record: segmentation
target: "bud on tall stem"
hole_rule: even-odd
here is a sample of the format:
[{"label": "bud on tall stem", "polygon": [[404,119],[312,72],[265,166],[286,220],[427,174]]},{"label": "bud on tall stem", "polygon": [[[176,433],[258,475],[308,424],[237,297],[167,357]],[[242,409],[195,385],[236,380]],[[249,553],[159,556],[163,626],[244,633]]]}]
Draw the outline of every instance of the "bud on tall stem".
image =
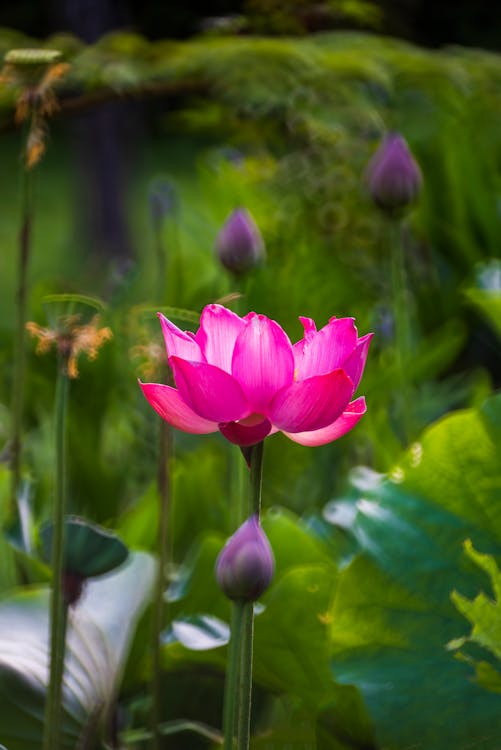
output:
[{"label": "bud on tall stem", "polygon": [[236,275],[243,274],[251,270],[263,261],[265,254],[264,242],[257,226],[249,212],[243,208],[238,208],[231,213],[217,236],[215,245],[216,253],[223,266]]},{"label": "bud on tall stem", "polygon": [[422,184],[422,177],[420,169],[411,152],[405,139],[399,134],[394,132],[386,135],[368,166],[367,175],[367,180],[369,191],[374,202],[382,210],[392,215],[399,214],[416,200],[420,192]]},{"label": "bud on tall stem", "polygon": [[241,525],[239,529],[230,538],[221,552],[216,563],[216,579],[224,594],[232,600],[251,601],[257,600],[270,585],[274,571],[274,558],[270,544],[261,526],[257,515],[253,515]]}]

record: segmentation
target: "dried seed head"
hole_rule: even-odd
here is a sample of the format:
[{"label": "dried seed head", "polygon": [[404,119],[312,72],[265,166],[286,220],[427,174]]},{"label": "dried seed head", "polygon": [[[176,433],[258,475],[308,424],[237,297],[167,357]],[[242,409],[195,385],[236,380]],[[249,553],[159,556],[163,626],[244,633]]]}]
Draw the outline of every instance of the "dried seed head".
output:
[{"label": "dried seed head", "polygon": [[78,358],[80,354],[85,353],[90,361],[96,359],[99,349],[114,336],[108,327],[98,328],[99,315],[94,316],[89,324],[78,325],[79,315],[71,315],[62,318],[57,328],[53,329],[41,327],[36,322],[27,322],[26,327],[31,336],[38,339],[36,350],[38,354],[47,353],[54,345],[66,364],[66,374],[73,379],[78,378]]}]

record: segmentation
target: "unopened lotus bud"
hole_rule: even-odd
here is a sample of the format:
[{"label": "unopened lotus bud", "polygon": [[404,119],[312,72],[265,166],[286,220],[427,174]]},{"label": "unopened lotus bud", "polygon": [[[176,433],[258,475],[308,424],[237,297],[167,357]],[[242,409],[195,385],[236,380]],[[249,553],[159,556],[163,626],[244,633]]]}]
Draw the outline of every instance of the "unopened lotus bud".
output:
[{"label": "unopened lotus bud", "polygon": [[272,550],[268,540],[260,525],[257,515],[253,515],[230,537],[217,559],[215,571],[217,581],[224,594],[232,600],[251,601],[257,600],[270,585],[274,571],[274,559]]},{"label": "unopened lotus bud", "polygon": [[418,196],[422,185],[422,177],[420,169],[411,152],[405,139],[399,133],[389,133],[383,140],[368,166],[367,175],[368,187],[372,198],[378,207],[391,214],[398,213],[414,202]]},{"label": "unopened lotus bud", "polygon": [[217,255],[222,264],[230,271],[235,274],[243,274],[256,266],[264,259],[265,253],[264,243],[258,227],[249,212],[243,208],[234,210],[229,216],[218,234],[215,246]]}]

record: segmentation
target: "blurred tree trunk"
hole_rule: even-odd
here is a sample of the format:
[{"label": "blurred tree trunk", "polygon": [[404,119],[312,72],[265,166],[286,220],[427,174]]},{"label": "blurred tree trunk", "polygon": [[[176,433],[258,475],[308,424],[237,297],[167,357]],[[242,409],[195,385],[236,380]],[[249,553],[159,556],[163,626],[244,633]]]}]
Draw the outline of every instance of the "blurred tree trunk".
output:
[{"label": "blurred tree trunk", "polygon": [[[133,250],[127,214],[127,194],[130,160],[134,155],[130,145],[137,143],[138,105],[130,102],[106,102],[83,114],[76,115],[71,122],[75,146],[78,199],[77,218],[78,238],[84,238],[96,262],[105,260],[111,265],[115,280],[120,279],[133,262]],[[58,0],[58,14],[61,25],[88,43],[93,43],[104,34],[121,27],[129,20],[127,6],[120,0]]]}]

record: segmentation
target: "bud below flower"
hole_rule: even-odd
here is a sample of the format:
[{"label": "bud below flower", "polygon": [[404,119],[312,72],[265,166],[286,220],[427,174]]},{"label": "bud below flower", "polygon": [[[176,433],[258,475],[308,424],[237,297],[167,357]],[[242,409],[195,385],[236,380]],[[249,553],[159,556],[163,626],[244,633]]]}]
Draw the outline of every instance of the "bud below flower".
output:
[{"label": "bud below flower", "polygon": [[249,212],[245,208],[234,209],[226,220],[216,239],[215,247],[218,258],[225,267],[234,274],[243,274],[256,266],[264,259],[265,253],[264,242],[257,226]]},{"label": "bud below flower", "polygon": [[272,550],[268,540],[260,525],[257,515],[253,515],[230,537],[217,558],[215,572],[217,583],[227,597],[234,600],[254,601],[260,597],[269,586],[274,572],[274,559]]},{"label": "bud below flower", "polygon": [[405,139],[399,133],[389,133],[383,140],[368,166],[367,175],[368,187],[373,200],[379,208],[391,214],[404,209],[417,199],[422,185],[422,177],[420,169],[411,152]]}]

